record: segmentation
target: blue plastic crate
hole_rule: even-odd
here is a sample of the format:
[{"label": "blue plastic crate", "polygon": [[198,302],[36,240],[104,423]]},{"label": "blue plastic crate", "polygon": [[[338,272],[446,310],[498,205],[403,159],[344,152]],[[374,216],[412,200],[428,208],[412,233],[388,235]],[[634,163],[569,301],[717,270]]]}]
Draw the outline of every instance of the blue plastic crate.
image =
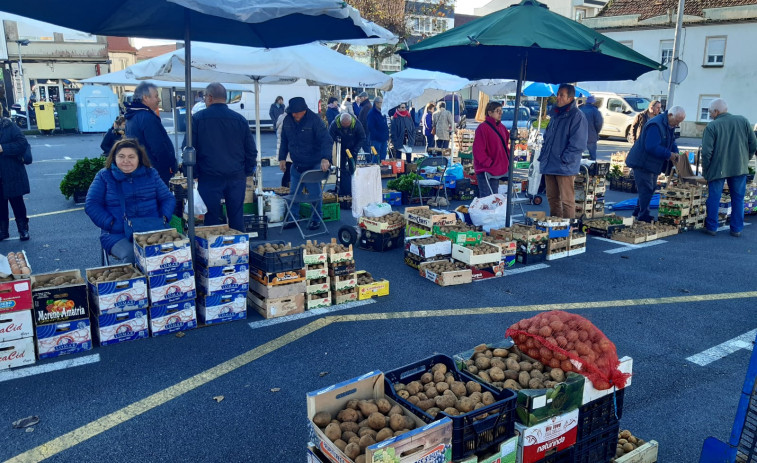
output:
[{"label": "blue plastic crate", "polygon": [[397,191],[392,191],[390,192],[383,193],[383,201],[388,204],[393,205],[402,205],[402,193]]},{"label": "blue plastic crate", "polygon": [[588,438],[578,441],[574,447],[574,454],[573,463],[608,463],[615,457],[618,441],[619,423],[615,424]]},{"label": "blue plastic crate", "polygon": [[[499,390],[481,382],[474,376],[457,369],[452,358],[444,355],[436,355],[385,373],[386,391],[397,401],[428,423],[447,417],[453,421],[452,443],[453,453],[452,457],[455,461],[492,448],[514,435],[514,421],[517,394],[509,389]],[[447,366],[447,370],[453,374],[457,380],[464,382],[474,381],[481,385],[482,392],[491,392],[495,399],[494,403],[470,412],[456,416],[449,416],[440,411],[435,418],[418,407],[396,395],[393,385],[397,383],[408,383],[420,379],[423,374],[431,371],[432,366],[440,362]]]}]

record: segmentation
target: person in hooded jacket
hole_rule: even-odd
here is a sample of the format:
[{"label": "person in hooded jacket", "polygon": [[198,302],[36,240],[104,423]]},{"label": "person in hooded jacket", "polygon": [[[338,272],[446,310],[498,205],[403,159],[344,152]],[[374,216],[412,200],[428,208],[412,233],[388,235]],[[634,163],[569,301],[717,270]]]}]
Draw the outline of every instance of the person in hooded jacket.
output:
[{"label": "person in hooded jacket", "polygon": [[178,171],[178,167],[173,144],[162,124],[158,111],[160,100],[157,87],[149,83],[139,83],[134,92],[134,100],[127,110],[125,117],[127,122],[126,131],[126,138],[136,138],[144,148],[150,160],[151,165],[157,171],[164,183],[168,186],[171,176]]},{"label": "person in hooded jacket", "polygon": [[502,103],[490,101],[485,108],[486,117],[484,122],[477,127],[472,148],[474,164],[474,168],[478,181],[480,196],[489,196],[498,192],[500,179],[508,174],[509,168],[510,149],[509,140],[509,130],[501,123],[502,113]]},{"label": "person in hooded jacket", "polygon": [[575,87],[567,84],[561,84],[558,90],[557,103],[550,113],[550,121],[544,135],[544,140],[539,158],[541,172],[544,177],[551,216],[565,218],[575,218],[575,207],[574,178],[579,172],[581,157],[587,145],[588,130],[586,118],[577,107],[575,100]]},{"label": "person in hooded jacket", "polygon": [[[396,159],[400,157],[400,153],[404,145],[412,144],[415,136],[415,127],[412,119],[407,109],[406,104],[402,103],[398,108],[391,120],[391,125],[390,132],[393,147]],[[406,163],[412,162],[412,153],[406,153]]]},{"label": "person in hooded jacket", "polygon": [[30,240],[29,229],[29,222],[23,196],[30,193],[30,186],[23,159],[25,153],[29,145],[27,140],[19,128],[11,119],[4,118],[0,120],[0,241],[9,238],[9,220],[8,202],[11,206],[15,217],[20,241]]},{"label": "person in hooded jacket", "polygon": [[126,138],[115,143],[105,162],[105,167],[97,173],[88,191],[85,204],[85,212],[101,230],[100,240],[103,248],[107,253],[121,260],[134,263],[133,236],[127,236],[124,217],[137,218],[154,217],[161,218],[167,223],[172,216],[176,202],[175,198],[163,181],[157,171],[151,167],[149,158],[144,149],[137,140]]}]

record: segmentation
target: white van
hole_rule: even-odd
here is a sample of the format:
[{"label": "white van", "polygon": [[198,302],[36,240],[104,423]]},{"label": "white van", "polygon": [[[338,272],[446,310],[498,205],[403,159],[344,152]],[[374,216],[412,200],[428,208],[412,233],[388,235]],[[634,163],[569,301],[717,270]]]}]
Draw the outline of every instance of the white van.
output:
[{"label": "white van", "polygon": [[[260,84],[260,110],[261,128],[267,128],[272,129],[275,122],[270,120],[269,113],[270,106],[274,103],[277,96],[283,96],[285,107],[291,97],[304,97],[309,109],[317,113],[319,112],[320,90],[319,86],[309,86],[305,79],[300,79],[290,85],[274,85]],[[228,91],[227,103],[229,108],[243,115],[248,121],[250,127],[255,128],[255,94],[251,91]]]},{"label": "white van", "polygon": [[636,115],[641,112],[647,110],[650,102],[647,98],[634,94],[622,94],[606,92],[591,92],[591,95],[595,97],[597,106],[604,119],[604,123],[599,135],[603,138],[611,137],[621,137],[632,143],[631,126]]}]

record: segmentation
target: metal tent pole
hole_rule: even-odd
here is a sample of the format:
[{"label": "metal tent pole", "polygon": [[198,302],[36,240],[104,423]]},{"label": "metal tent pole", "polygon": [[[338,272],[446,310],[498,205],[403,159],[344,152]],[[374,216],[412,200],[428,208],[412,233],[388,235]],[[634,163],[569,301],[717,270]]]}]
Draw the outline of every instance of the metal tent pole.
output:
[{"label": "metal tent pole", "polygon": [[175,97],[176,87],[170,87],[171,94],[170,103],[172,108],[174,120],[174,147],[175,145],[174,155],[175,159],[177,157],[177,153],[181,151],[180,146],[178,142],[178,109],[176,106],[176,99]]},{"label": "metal tent pole", "polygon": [[[515,143],[516,137],[513,136],[511,131],[510,138],[510,151],[508,176],[507,193],[506,226],[511,227],[513,183],[513,172],[515,164],[514,161]],[[517,135],[518,131],[518,125],[519,103],[521,95],[523,82],[525,80],[527,64],[527,55],[521,59],[521,67],[516,89],[513,123],[512,129]]]},{"label": "metal tent pole", "polygon": [[[195,219],[194,210],[194,167],[196,164],[196,151],[193,146],[192,133],[192,119],[191,110],[186,112],[186,146],[183,152],[183,165],[185,169],[187,177],[188,223],[188,235],[190,242],[193,255],[194,256]],[[188,96],[191,91],[191,48],[190,25],[190,14],[189,9],[185,9],[185,91]]]},{"label": "metal tent pole", "polygon": [[[256,193],[258,213],[259,218],[264,216],[264,204],[262,192],[262,162],[261,158],[262,154],[261,147],[260,111],[260,77],[255,77],[255,108],[256,116],[255,139],[257,151],[257,171],[256,175],[257,179]],[[276,121],[272,120],[275,134]],[[276,159],[278,159],[278,153],[276,153]]]}]

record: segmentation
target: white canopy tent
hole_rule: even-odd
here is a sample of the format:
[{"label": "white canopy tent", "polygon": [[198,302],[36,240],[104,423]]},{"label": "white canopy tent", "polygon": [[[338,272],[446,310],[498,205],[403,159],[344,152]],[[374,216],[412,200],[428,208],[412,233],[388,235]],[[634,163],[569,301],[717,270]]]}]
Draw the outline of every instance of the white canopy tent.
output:
[{"label": "white canopy tent", "polygon": [[[141,80],[136,78],[125,70],[113,72],[77,81],[83,84],[95,84],[125,86],[136,86],[143,82],[147,82],[155,85],[160,88],[173,88],[184,89],[184,86],[175,81],[170,81],[149,79]],[[254,91],[254,85],[250,84],[239,84],[223,83],[227,90],[238,91]],[[209,83],[205,82],[192,81],[192,88],[198,90],[202,90],[206,88]]]}]

